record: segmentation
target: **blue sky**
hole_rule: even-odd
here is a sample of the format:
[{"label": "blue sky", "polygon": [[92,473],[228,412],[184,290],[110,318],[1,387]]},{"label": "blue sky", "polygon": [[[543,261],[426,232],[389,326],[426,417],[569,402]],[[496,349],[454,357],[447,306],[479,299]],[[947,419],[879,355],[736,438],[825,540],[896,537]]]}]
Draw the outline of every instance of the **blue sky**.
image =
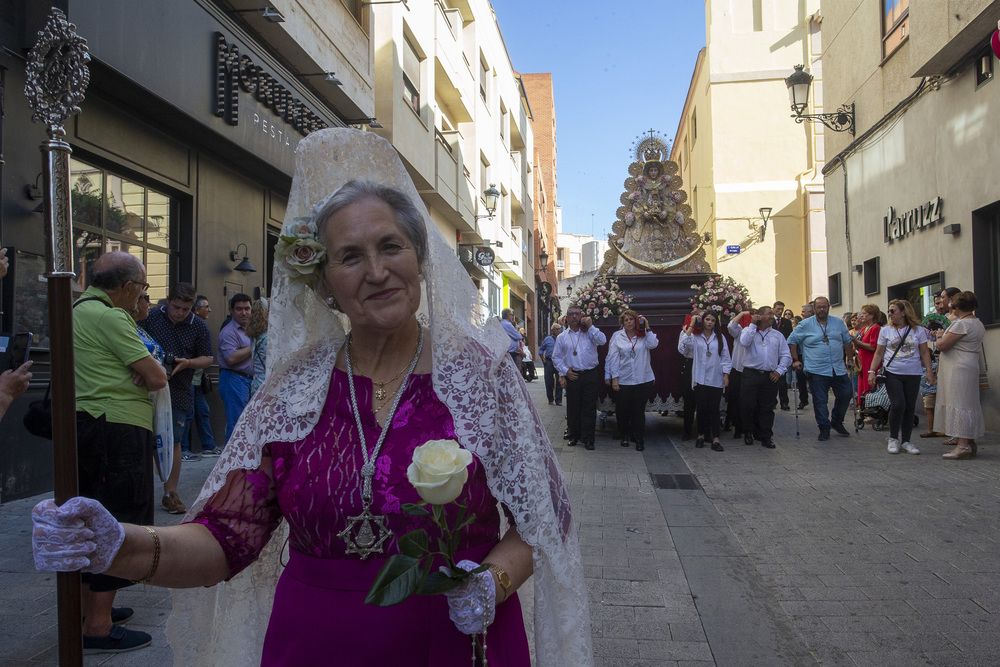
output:
[{"label": "blue sky", "polygon": [[652,127],[672,142],[698,53],[705,44],[705,4],[697,0],[630,0],[626,2],[597,2],[593,0],[492,0],[493,6],[515,70],[525,73],[552,72],[557,130],[558,202],[563,211],[563,231],[606,237],[615,218],[636,136]]}]

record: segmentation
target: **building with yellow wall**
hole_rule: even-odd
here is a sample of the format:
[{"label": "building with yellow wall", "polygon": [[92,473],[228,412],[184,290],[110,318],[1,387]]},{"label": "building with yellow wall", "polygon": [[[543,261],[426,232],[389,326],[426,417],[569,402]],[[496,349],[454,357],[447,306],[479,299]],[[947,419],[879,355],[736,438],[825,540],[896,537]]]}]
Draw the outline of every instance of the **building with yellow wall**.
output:
[{"label": "building with yellow wall", "polygon": [[[707,45],[698,55],[670,157],[678,164],[700,232],[712,235],[708,257],[714,270],[745,284],[756,302],[769,304],[779,298],[796,312],[801,304],[826,290],[826,245],[823,185],[820,170],[823,165],[822,126],[793,122],[785,80],[796,64],[808,64],[814,75],[814,99],[821,100],[820,51],[819,0],[758,0],[735,3],[706,0]],[[772,209],[765,229],[760,208]]]}]

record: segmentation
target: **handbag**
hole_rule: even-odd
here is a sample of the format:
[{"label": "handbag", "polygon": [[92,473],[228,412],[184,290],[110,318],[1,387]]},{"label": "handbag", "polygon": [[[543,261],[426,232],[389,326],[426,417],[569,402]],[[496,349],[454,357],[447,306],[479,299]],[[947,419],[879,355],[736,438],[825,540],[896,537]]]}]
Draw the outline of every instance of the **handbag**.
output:
[{"label": "handbag", "polygon": [[887,366],[891,364],[897,354],[902,347],[912,328],[908,327],[899,344],[894,351],[888,362],[882,364],[876,373],[875,384],[873,385],[876,389],[882,387],[885,382],[885,374]]},{"label": "handbag", "polygon": [[[31,402],[22,420],[25,429],[33,435],[50,440],[53,438],[52,425],[51,380],[46,388],[45,396],[41,399]],[[74,308],[84,302],[91,301],[99,301],[109,308],[112,307],[99,297],[87,297],[77,300],[72,307]]]},{"label": "handbag", "polygon": [[988,366],[985,355],[984,349],[981,349],[982,368],[979,375],[979,388],[981,391],[990,389],[988,374]]},{"label": "handbag", "polygon": [[203,394],[207,394],[212,392],[214,388],[214,384],[207,371],[209,369],[204,369],[202,376],[201,381],[200,387]]}]

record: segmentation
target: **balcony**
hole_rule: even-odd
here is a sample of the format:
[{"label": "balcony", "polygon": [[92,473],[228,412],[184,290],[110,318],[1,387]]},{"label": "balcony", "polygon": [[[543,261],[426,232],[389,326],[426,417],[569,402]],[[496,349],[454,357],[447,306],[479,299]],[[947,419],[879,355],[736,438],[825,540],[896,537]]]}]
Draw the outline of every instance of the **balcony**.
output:
[{"label": "balcony", "polygon": [[461,31],[462,21],[461,14],[458,10],[446,9],[440,4],[436,4],[435,21],[435,90],[437,99],[446,109],[455,122],[471,122],[474,102],[474,80],[466,63],[462,47]]}]

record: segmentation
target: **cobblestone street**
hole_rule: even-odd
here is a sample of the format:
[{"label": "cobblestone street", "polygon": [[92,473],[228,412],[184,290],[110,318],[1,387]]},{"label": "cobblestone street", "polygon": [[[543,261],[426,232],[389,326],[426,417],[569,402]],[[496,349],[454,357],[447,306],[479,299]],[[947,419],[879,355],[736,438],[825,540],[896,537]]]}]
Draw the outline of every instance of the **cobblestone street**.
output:
[{"label": "cobblestone street", "polygon": [[[575,509],[589,590],[597,664],[603,667],[647,667],[673,665],[995,665],[1000,655],[1000,563],[998,559],[1000,463],[993,436],[981,442],[977,460],[943,462],[941,440],[920,440],[921,456],[888,455],[882,434],[866,429],[850,437],[818,442],[811,412],[799,415],[798,432],[793,412],[777,413],[775,450],[746,446],[723,433],[724,453],[694,448],[693,441],[680,442],[680,421],[674,417],[648,416],[646,452],[625,449],[610,438],[614,418],[598,436],[596,451],[566,447],[562,438],[564,409],[546,404],[540,379],[528,385],[559,456]],[[54,576],[32,570],[29,511],[39,497],[6,503],[0,509],[0,665],[56,665],[56,620]],[[153,647],[118,656],[87,656],[86,665],[168,665],[173,658],[163,633],[171,598],[163,589],[134,587],[121,592],[118,603],[137,608],[133,627],[153,633]],[[192,501],[213,460],[184,466],[181,496]],[[159,525],[180,519],[158,511]],[[522,599],[530,613],[530,593]]]}]

